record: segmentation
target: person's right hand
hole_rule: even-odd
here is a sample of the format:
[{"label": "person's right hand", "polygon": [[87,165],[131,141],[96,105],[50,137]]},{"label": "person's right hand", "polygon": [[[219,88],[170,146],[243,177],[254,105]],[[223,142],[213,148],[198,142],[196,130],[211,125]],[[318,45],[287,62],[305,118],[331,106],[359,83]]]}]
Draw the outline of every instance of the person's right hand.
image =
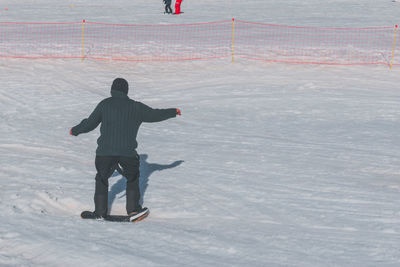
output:
[{"label": "person's right hand", "polygon": [[181,110],[178,108],[176,108],[176,114],[180,116],[181,116]]}]

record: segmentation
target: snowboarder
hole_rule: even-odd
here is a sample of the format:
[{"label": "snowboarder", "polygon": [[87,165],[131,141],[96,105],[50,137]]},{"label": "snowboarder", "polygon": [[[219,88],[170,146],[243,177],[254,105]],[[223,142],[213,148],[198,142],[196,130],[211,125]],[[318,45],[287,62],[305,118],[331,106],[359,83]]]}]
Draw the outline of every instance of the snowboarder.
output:
[{"label": "snowboarder", "polygon": [[175,5],[175,14],[180,14],[181,12],[180,7],[182,0],[176,0]]},{"label": "snowboarder", "polygon": [[108,202],[108,180],[118,164],[122,167],[123,173],[127,180],[126,193],[126,209],[129,216],[134,216],[147,213],[147,208],[143,208],[139,203],[140,198],[139,181],[139,157],[136,151],[137,145],[136,137],[140,126],[142,122],[158,122],[181,115],[181,110],[176,108],[162,109],[154,109],[140,102],[134,101],[128,97],[128,82],[124,79],[118,78],[113,81],[111,88],[111,97],[105,99],[101,101],[87,119],[85,119],[79,124],[71,128],[70,134],[74,136],[92,131],[101,123],[100,136],[97,141],[98,145],[96,152],[95,164],[97,172],[95,179],[96,181],[94,198],[95,208],[93,215],[94,218],[104,218],[107,216]]},{"label": "snowboarder", "polygon": [[173,13],[171,7],[171,0],[163,0],[165,4],[165,13],[170,14],[172,14]]}]

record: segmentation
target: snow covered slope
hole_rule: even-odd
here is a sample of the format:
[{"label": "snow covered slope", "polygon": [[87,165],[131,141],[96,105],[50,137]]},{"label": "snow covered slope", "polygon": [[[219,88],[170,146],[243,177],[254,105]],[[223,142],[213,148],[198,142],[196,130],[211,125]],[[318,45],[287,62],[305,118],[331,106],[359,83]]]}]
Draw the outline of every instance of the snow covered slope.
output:
[{"label": "snow covered slope", "polygon": [[[32,60],[0,59],[0,66],[0,226],[0,265],[5,266],[366,266],[400,266],[400,107],[399,68],[375,67],[346,67],[276,64],[239,60],[233,65],[229,59],[191,62],[152,63],[64,60]],[[92,21],[143,24],[168,24],[212,21],[234,17],[259,22],[309,26],[390,26],[398,22],[400,3],[388,1],[267,1],[263,0],[235,1],[183,1],[183,16],[164,16],[161,1],[76,1],[47,1],[0,2],[1,21],[79,21],[84,18]],[[155,124],[143,124],[138,137],[144,205],[150,208],[151,214],[145,221],[135,224],[80,220],[79,215],[82,210],[93,209],[94,175],[94,155],[98,130],[75,138],[68,134],[70,128],[88,115],[99,101],[108,96],[111,83],[115,77],[124,77],[131,83],[129,96],[154,107],[180,107],[183,113],[182,117]],[[110,206],[112,214],[123,214],[125,205],[124,178],[116,174],[110,180]]]}]

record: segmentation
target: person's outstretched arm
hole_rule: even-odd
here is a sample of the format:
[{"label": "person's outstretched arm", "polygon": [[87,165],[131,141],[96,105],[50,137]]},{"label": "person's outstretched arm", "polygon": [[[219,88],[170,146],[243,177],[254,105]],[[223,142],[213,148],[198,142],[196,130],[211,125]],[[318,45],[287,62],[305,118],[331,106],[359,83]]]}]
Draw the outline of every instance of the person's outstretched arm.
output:
[{"label": "person's outstretched arm", "polygon": [[176,115],[181,115],[181,111],[180,110],[176,108],[160,109],[154,109],[140,102],[141,106],[141,118],[143,122],[158,122],[171,118],[176,117]]},{"label": "person's outstretched arm", "polygon": [[101,120],[101,103],[99,103],[95,109],[88,118],[81,121],[81,123],[75,126],[70,130],[70,134],[76,136],[82,133],[86,133],[91,131],[93,130],[100,124]]}]

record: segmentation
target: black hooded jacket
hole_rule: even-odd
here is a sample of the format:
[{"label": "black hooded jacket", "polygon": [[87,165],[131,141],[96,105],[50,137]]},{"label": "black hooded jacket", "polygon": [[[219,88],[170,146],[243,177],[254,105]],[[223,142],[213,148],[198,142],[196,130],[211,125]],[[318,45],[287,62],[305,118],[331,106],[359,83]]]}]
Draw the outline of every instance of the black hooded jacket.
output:
[{"label": "black hooded jacket", "polygon": [[103,156],[125,156],[132,157],[137,155],[136,149],[137,145],[136,137],[140,126],[142,122],[159,122],[176,116],[176,108],[164,109],[153,109],[143,103],[132,100],[127,96],[128,90],[128,84],[124,79],[118,78],[113,83],[111,90],[111,97],[105,99],[100,102],[88,118],[81,121],[81,123],[71,129],[71,133],[76,136],[82,133],[86,133],[92,131],[101,123],[100,136],[97,141],[98,147],[96,151],[96,155]]}]

